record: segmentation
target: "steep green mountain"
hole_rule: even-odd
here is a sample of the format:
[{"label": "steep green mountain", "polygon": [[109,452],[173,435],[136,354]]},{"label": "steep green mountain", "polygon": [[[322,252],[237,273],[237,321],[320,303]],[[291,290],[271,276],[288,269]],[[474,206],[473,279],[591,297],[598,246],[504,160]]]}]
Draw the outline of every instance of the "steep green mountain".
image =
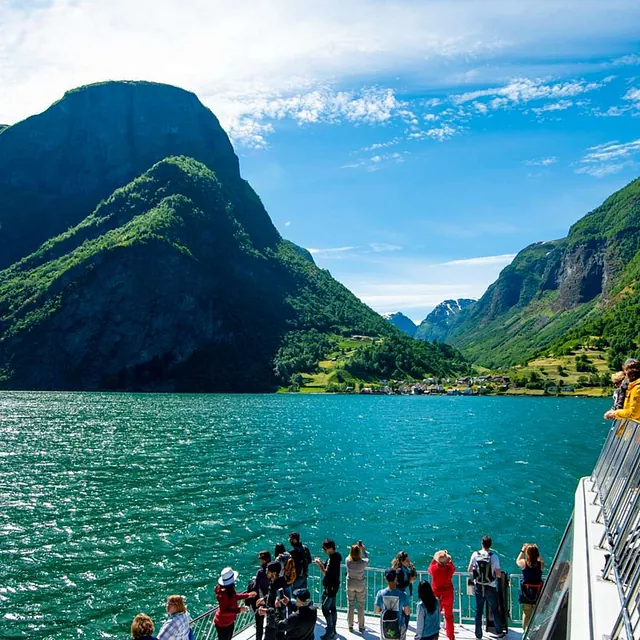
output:
[{"label": "steep green mountain", "polygon": [[559,350],[568,340],[579,337],[600,336],[618,353],[631,353],[637,351],[640,340],[640,307],[638,303],[640,234],[640,178],[611,196],[599,207],[574,224],[567,237],[559,240],[535,243],[521,251],[477,303],[462,313],[443,339],[462,349],[463,353],[480,363],[490,366],[500,366],[526,359],[551,347]]},{"label": "steep green mountain", "polygon": [[[145,83],[109,83],[73,91],[44,113],[6,129],[0,136],[0,246],[12,251],[12,263],[0,272],[0,385],[4,388],[57,389],[116,389],[186,391],[267,391],[287,382],[293,373],[312,370],[332,347],[336,336],[358,334],[378,337],[378,344],[399,344],[403,360],[392,364],[382,352],[361,367],[367,376],[399,364],[416,373],[444,374],[466,366],[454,350],[433,344],[428,351],[413,349],[413,343],[315,264],[307,251],[280,237],[255,193],[239,175],[237,158],[216,119],[193,95],[175,88]],[[194,156],[155,156],[191,144]],[[26,159],[37,147],[43,155],[28,171]],[[109,111],[119,109],[129,134],[119,135],[120,122]],[[109,130],[114,138],[102,137]]]},{"label": "steep green mountain", "polygon": [[461,312],[476,302],[475,300],[462,298],[453,300],[446,300],[436,306],[426,317],[417,328],[414,338],[427,341],[442,341],[447,334]]},{"label": "steep green mountain", "polygon": [[238,162],[228,138],[214,115],[191,93],[172,86],[145,82],[108,82],[83,87],[67,92],[64,97],[41,114],[26,119],[0,132],[0,270],[33,252],[46,240],[77,224],[92,212],[98,203],[166,157],[184,155],[198,160],[214,171],[224,184],[230,200],[237,208],[236,214],[247,229],[255,232],[255,241],[260,247],[276,241],[278,234],[253,190],[240,176]]},{"label": "steep green mountain", "polygon": [[417,328],[413,321],[401,312],[397,312],[393,313],[386,313],[381,315],[384,318],[394,326],[411,337],[413,337]]}]

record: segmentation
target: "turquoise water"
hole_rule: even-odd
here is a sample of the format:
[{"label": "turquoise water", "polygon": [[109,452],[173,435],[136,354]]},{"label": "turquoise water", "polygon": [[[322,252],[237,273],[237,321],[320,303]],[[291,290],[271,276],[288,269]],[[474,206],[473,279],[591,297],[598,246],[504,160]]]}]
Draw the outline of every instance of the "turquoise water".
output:
[{"label": "turquoise water", "polygon": [[601,416],[610,404],[607,400],[527,398],[155,395],[150,394],[0,393],[0,638],[126,637],[131,618],[142,609],[161,622],[164,598],[171,593],[185,594],[193,616],[213,605],[213,586],[218,572],[229,563],[240,571],[243,586],[253,573],[255,553],[287,539],[288,531],[298,529],[316,556],[323,538],[330,534],[344,553],[348,544],[363,539],[371,553],[373,566],[386,566],[397,549],[406,549],[421,570],[436,549],[446,547],[462,570],[483,533],[490,533],[507,569],[524,541],[536,541],[550,560],[571,511],[577,478],[590,473],[607,431]]}]

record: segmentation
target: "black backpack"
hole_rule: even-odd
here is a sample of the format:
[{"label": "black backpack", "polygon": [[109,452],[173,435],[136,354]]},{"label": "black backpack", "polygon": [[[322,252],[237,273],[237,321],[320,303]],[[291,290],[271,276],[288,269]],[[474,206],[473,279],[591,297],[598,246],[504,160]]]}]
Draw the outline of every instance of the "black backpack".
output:
[{"label": "black backpack", "polygon": [[483,586],[492,586],[496,578],[491,562],[491,558],[494,552],[482,550],[482,551],[477,552],[476,561],[476,568],[474,571],[474,577],[477,584]]},{"label": "black backpack", "polygon": [[312,561],[309,549],[302,544],[299,548],[293,547],[290,552],[291,555],[294,560],[296,566],[297,578],[308,576],[308,568]]},{"label": "black backpack", "polygon": [[[399,603],[399,597],[386,597],[383,606],[383,610],[381,616],[381,638],[385,640],[400,640],[403,630],[401,622],[401,616],[403,616]],[[389,605],[395,608],[385,608]]]}]

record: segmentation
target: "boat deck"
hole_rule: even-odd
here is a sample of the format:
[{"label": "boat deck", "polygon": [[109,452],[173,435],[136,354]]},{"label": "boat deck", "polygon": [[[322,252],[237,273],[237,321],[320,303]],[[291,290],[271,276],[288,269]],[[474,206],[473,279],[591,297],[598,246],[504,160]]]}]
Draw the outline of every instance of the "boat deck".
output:
[{"label": "boat deck", "polygon": [[[339,611],[338,615],[337,632],[340,640],[380,640],[379,625],[379,616],[365,615],[365,629],[364,633],[354,632],[349,632],[347,624],[347,617],[345,612]],[[455,625],[455,640],[475,640],[474,627],[469,625]],[[316,627],[315,640],[320,640],[320,636],[325,633],[325,622],[320,610]],[[251,627],[236,635],[233,640],[250,640],[255,637],[255,628]],[[521,640],[523,633],[521,628],[516,629],[510,629],[507,638],[511,640]],[[415,636],[415,620],[411,620],[407,634],[407,640],[413,640]],[[485,632],[483,638],[490,639],[495,638],[494,634]],[[441,639],[446,640],[446,635],[443,628],[440,634]],[[356,617],[356,629],[357,627],[357,615]]]}]

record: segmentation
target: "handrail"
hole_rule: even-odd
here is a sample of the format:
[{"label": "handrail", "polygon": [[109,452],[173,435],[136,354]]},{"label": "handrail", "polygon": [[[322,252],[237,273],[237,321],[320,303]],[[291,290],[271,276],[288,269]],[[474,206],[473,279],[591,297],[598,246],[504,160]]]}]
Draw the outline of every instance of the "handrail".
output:
[{"label": "handrail", "polygon": [[[466,572],[456,572],[453,577],[455,598],[454,605],[454,615],[457,623],[473,623],[475,618],[475,596],[466,594],[467,579],[473,575]],[[366,594],[365,599],[365,614],[375,614],[375,597],[378,591],[387,586],[384,576],[386,569],[367,567],[365,573]],[[218,607],[215,607],[193,619],[191,623],[195,640],[215,640],[217,634],[213,620]],[[510,622],[522,625],[522,611],[517,597],[520,591],[521,575],[510,575],[509,595],[507,604]],[[322,574],[316,565],[311,565],[307,583],[314,603],[319,606],[322,592]],[[238,615],[234,632],[234,636],[241,633],[254,623],[254,614],[251,610]],[[348,609],[347,595],[345,586],[346,566],[341,565],[341,583],[343,587],[338,592],[336,606],[338,610],[344,611]],[[411,599],[412,611],[417,601],[417,585],[420,580],[432,580],[427,571],[418,571],[417,580]]]},{"label": "handrail", "polygon": [[637,598],[640,587],[640,423],[626,420],[615,422],[610,431],[591,478],[600,506],[598,521],[604,523],[605,531],[599,546],[611,553],[602,572],[602,579],[615,581],[620,601],[620,611],[611,634],[612,639],[622,638],[623,630],[627,638],[637,637],[636,633],[640,628],[640,603]]}]

